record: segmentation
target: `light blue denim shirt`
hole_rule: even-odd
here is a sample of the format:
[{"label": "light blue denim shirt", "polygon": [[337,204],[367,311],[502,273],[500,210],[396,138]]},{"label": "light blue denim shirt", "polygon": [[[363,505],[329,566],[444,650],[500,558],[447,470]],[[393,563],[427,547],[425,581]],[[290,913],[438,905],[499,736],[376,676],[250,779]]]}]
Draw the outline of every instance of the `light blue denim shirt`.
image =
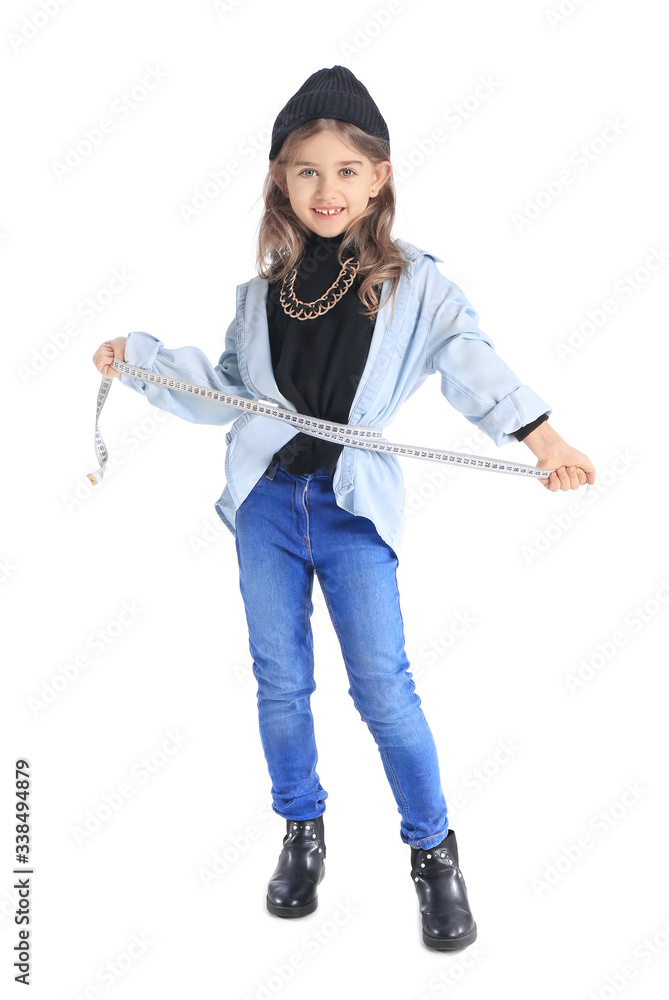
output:
[{"label": "light blue denim shirt", "polygon": [[[386,428],[402,405],[434,371],[441,374],[441,391],[447,400],[498,446],[517,440],[511,433],[553,409],[527,385],[499,358],[489,337],[479,329],[477,313],[457,285],[443,276],[435,264],[443,260],[402,240],[394,240],[409,260],[402,270],[393,309],[390,300],[377,313],[368,356],[350,411],[347,423]],[[166,348],[156,336],[140,331],[129,333],[124,354],[128,363],[164,375],[253,399],[266,399],[294,412],[297,408],[279,392],[273,373],[266,308],[269,281],[256,276],[236,287],[236,315],[226,331],[225,349],[215,367],[198,347]],[[120,382],[145,395],[151,404],[193,422],[224,425],[234,421],[226,435],[225,486],[214,507],[234,537],[236,510],[266,470],[273,455],[298,431],[290,424],[121,374]],[[403,539],[405,487],[401,466],[393,454],[345,446],[337,462],[332,484],[338,505],[350,512],[370,518],[385,541],[398,553]],[[382,286],[381,301],[390,295],[390,281]]]}]

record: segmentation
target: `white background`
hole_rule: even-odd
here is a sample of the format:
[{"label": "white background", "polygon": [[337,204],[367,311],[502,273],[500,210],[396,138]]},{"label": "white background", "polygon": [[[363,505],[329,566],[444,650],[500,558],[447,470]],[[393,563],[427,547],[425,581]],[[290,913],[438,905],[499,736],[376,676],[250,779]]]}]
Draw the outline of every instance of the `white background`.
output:
[{"label": "white background", "polygon": [[[14,978],[13,766],[19,756],[31,761],[34,868],[31,919],[33,997],[279,997],[489,998],[505,986],[517,998],[657,997],[668,965],[665,630],[669,588],[665,522],[667,162],[667,27],[658,4],[610,1],[297,3],[29,2],[3,4],[1,236],[4,472],[0,598],[4,627],[0,961],[3,981]],[[278,857],[285,822],[269,812],[269,780],[257,730],[255,692],[233,538],[212,508],[224,485],[225,430],[168,417],[119,384],[113,385],[100,428],[117,461],[102,485],[92,489],[94,405],[100,379],[90,359],[101,341],[145,329],[171,347],[197,345],[216,363],[234,310],[235,285],[252,277],[262,189],[274,117],[312,71],[337,64],[348,66],[370,90],[389,126],[398,197],[394,233],[443,258],[441,272],[464,288],[501,357],[554,408],[550,423],[597,467],[596,487],[554,495],[532,480],[401,459],[410,501],[398,571],[409,659],[440,754],[442,779],[479,935],[476,945],[453,956],[425,949],[400,820],[374,741],[352,705],[336,636],[316,585],[314,623],[318,688],[313,698],[326,811],[327,868],[316,913],[300,921],[280,921],[265,911],[265,886]],[[404,407],[387,438],[535,463],[522,442],[499,449],[444,401],[436,375]],[[187,222],[182,209],[232,160],[242,166]],[[58,164],[107,116],[113,130],[59,177]],[[151,69],[161,78],[122,116],[117,109]],[[90,644],[98,628],[111,640],[99,653]],[[128,282],[116,294],[106,292],[116,270]],[[471,622],[461,636],[451,630],[458,613]],[[92,321],[80,311],[88,296],[98,305]],[[204,885],[218,855],[228,866]]]}]

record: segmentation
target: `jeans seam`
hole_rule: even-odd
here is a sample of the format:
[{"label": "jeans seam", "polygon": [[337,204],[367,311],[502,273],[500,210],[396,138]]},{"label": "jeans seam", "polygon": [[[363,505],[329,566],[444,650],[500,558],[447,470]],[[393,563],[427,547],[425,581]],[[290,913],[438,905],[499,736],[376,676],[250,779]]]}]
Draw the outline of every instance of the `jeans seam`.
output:
[{"label": "jeans seam", "polygon": [[[415,843],[410,845],[411,847],[420,849],[426,840],[434,839],[434,837],[428,837]],[[429,850],[435,847],[445,839],[448,834],[450,828],[447,828],[446,834],[435,844],[430,846],[430,848],[426,848]]]},{"label": "jeans seam", "polygon": [[[304,610],[305,633],[307,638],[309,656],[311,665],[311,686],[315,688],[316,684],[315,679],[315,670],[313,638],[311,623],[309,615],[309,605],[313,588],[313,570],[312,570],[306,592],[306,598]],[[311,728],[312,748],[314,759],[314,769],[315,771],[318,760],[318,751],[315,736],[315,723],[311,706],[311,696],[309,696],[308,703],[308,709],[311,720]],[[319,778],[319,784],[322,784]]]},{"label": "jeans seam", "polygon": [[291,506],[293,522],[293,528],[296,535],[302,539],[308,541],[308,537],[300,535],[297,529],[295,503],[295,495],[297,488],[297,481],[294,477],[291,486]]},{"label": "jeans seam", "polygon": [[302,498],[304,510],[306,534],[305,538],[307,550],[311,564],[314,565],[313,559],[313,555],[311,550],[310,531],[309,502],[309,491],[310,480],[307,481],[302,492]]}]

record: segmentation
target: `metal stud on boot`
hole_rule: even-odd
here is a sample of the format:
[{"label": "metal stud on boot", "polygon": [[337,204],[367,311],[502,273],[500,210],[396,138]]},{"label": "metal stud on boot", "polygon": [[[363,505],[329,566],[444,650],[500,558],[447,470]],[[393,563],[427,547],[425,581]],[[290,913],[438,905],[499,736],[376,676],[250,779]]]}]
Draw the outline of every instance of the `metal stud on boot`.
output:
[{"label": "metal stud on boot", "polygon": [[418,896],[421,916],[423,941],[428,947],[440,950],[457,950],[465,948],[476,940],[477,928],[469,906],[465,881],[458,865],[458,850],[454,831],[450,829],[445,839],[438,846],[428,849],[411,848],[412,877]]},{"label": "metal stud on boot", "polygon": [[317,887],[324,877],[324,862],[326,851],[324,840],[324,821],[322,816],[309,820],[287,820],[287,832],[283,839],[283,847],[275,870],[268,885],[267,896],[267,908],[272,914],[282,917],[302,917],[317,909]]}]

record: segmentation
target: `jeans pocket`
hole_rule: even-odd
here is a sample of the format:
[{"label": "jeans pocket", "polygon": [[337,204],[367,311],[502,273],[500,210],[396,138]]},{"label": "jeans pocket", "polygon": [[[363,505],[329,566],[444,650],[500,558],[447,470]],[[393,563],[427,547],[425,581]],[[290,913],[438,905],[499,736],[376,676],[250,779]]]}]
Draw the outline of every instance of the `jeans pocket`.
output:
[{"label": "jeans pocket", "polygon": [[254,499],[259,497],[263,492],[268,481],[265,471],[256,482],[250,489],[240,505],[240,508],[251,503]]},{"label": "jeans pocket", "polygon": [[261,475],[252,488],[251,492],[260,491],[264,485],[266,485],[269,481],[266,469]]}]

